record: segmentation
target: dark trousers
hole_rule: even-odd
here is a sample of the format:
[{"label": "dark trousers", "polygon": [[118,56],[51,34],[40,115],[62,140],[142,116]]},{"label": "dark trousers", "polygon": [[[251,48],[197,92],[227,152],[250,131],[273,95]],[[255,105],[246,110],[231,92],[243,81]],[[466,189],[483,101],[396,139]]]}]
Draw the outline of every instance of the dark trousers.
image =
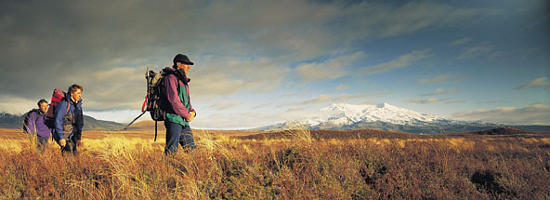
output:
[{"label": "dark trousers", "polygon": [[47,147],[49,138],[41,137],[42,136],[37,136],[37,148],[41,150],[42,150]]},{"label": "dark trousers", "polygon": [[192,149],[196,149],[194,142],[193,135],[190,126],[185,126],[165,120],[164,122],[166,129],[166,144],[164,153],[167,155],[177,153],[180,144],[186,152]]},{"label": "dark trousers", "polygon": [[66,139],[66,145],[63,147],[61,147],[61,151],[64,155],[65,154],[69,152],[70,152],[74,155],[78,154],[77,153],[77,148],[76,143],[71,134],[71,137],[67,138]]}]

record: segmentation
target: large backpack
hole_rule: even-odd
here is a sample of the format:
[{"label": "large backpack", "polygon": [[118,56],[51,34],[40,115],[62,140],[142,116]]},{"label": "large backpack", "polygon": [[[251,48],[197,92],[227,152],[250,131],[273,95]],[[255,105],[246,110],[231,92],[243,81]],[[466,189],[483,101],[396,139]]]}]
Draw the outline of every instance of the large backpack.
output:
[{"label": "large backpack", "polygon": [[188,80],[183,76],[178,73],[168,70],[162,70],[157,73],[151,70],[147,69],[145,76],[147,83],[147,94],[144,102],[142,108],[142,113],[133,120],[126,126],[122,129],[125,130],[144,114],[149,111],[151,117],[155,122],[155,136],[154,141],[156,141],[158,129],[158,121],[164,121],[166,118],[166,112],[174,112],[172,106],[169,102],[167,98],[166,92],[165,79],[169,74],[173,74],[180,80]]},{"label": "large backpack", "polygon": [[[162,70],[157,73],[149,69],[146,74],[147,86],[147,92],[146,99],[141,111],[145,112],[148,111],[155,122],[155,134],[154,141],[156,141],[158,128],[158,121],[164,121],[166,118],[166,114],[171,108],[171,106],[167,99],[166,91],[166,87],[164,83],[165,77],[169,74]],[[145,103],[146,105],[146,109],[144,109]]]},{"label": "large backpack", "polygon": [[38,115],[35,119],[34,123],[35,127],[29,127],[28,128],[28,123],[30,115],[30,114],[35,113],[37,113],[39,110],[35,108],[36,109],[32,109],[23,115],[24,116],[23,125],[22,130],[23,128],[24,133],[31,133],[30,130],[32,128],[36,134],[36,123],[38,119]]},{"label": "large backpack", "polygon": [[[54,89],[49,107],[49,108],[46,115],[45,124],[51,129],[55,129],[55,117],[56,113],[55,112],[57,104],[65,98],[66,94],[66,93],[59,89]],[[68,103],[67,106],[67,110],[68,110],[70,105]]]},{"label": "large backpack", "polygon": [[151,117],[155,122],[160,121],[164,121],[165,119],[166,113],[171,106],[167,100],[166,92],[166,87],[164,83],[165,77],[168,75],[163,71],[156,73],[153,71],[151,69],[146,77],[147,81],[147,90],[146,103],[147,107],[146,111],[150,112]]},{"label": "large backpack", "polygon": [[189,80],[184,76],[179,73],[173,71],[167,70],[162,70],[156,73],[150,69],[146,75],[147,83],[147,92],[146,101],[147,109],[142,109],[143,112],[148,111],[150,112],[151,118],[155,121],[164,121],[166,117],[166,112],[174,113],[172,106],[168,100],[166,92],[165,79],[168,75],[172,74],[175,75],[178,80],[182,80],[186,84],[188,82],[183,80]]},{"label": "large backpack", "polygon": [[180,74],[172,71],[166,70],[162,70],[157,73],[151,70],[146,73],[147,85],[147,90],[146,103],[147,107],[145,110],[142,106],[142,112],[150,112],[151,117],[155,122],[155,142],[157,135],[157,126],[158,121],[164,121],[166,118],[166,112],[174,113],[172,106],[168,100],[166,92],[165,79],[169,74],[173,74],[180,80],[185,80],[187,79]]}]

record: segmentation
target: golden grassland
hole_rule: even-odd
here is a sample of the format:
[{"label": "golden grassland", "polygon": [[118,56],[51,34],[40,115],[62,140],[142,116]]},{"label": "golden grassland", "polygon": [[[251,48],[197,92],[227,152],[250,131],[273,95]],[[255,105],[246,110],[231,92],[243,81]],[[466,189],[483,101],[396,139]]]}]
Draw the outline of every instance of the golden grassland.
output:
[{"label": "golden grassland", "polygon": [[163,156],[165,133],[160,129],[157,142],[153,142],[152,130],[110,131],[88,131],[83,133],[83,146],[77,156],[62,156],[56,144],[51,141],[48,147],[42,152],[35,148],[32,139],[13,129],[0,129],[0,199],[332,199],[550,199],[550,187],[547,182],[550,178],[550,135],[541,133],[498,135],[447,134],[427,136],[366,130],[356,131],[310,131],[301,129],[267,133],[248,131],[224,131],[194,130],[195,138],[198,149],[187,153],[181,150],[174,156]]}]

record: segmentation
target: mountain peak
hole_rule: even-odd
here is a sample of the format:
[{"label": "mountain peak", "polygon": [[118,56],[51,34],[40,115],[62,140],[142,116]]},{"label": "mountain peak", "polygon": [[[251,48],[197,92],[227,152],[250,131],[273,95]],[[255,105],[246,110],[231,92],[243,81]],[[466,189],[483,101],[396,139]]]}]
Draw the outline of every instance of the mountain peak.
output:
[{"label": "mountain peak", "polygon": [[384,103],[377,104],[376,107],[378,108],[393,107],[393,106],[389,104],[384,102]]},{"label": "mountain peak", "polygon": [[267,129],[281,129],[292,128],[294,124],[299,124],[307,127],[310,129],[376,129],[400,131],[414,133],[425,133],[429,134],[447,132],[460,132],[477,131],[485,129],[491,129],[476,134],[490,134],[513,133],[518,133],[519,131],[511,129],[492,129],[498,126],[495,124],[487,123],[480,121],[464,121],[448,119],[439,116],[418,112],[397,106],[391,105],[387,103],[383,103],[371,105],[365,104],[349,104],[342,103],[338,104],[332,104],[323,108],[316,114],[310,115],[310,117],[301,120],[289,121],[264,128]]},{"label": "mountain peak", "polygon": [[[374,105],[364,104],[346,104],[342,103],[340,104],[332,104],[322,109],[320,114],[316,119],[317,123],[329,123],[343,125],[348,125],[360,122],[377,122],[375,121],[397,124],[404,124],[420,122],[431,122],[440,119],[440,117],[421,113],[388,104],[389,103],[382,103]],[[308,122],[312,120],[304,120]]]}]

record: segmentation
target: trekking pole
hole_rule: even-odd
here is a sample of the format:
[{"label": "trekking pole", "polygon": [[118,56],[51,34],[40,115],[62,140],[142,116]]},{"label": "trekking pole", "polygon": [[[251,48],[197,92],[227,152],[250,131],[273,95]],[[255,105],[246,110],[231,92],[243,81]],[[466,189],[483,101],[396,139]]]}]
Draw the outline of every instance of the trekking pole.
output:
[{"label": "trekking pole", "polygon": [[156,142],[157,136],[157,121],[155,121],[155,131],[154,142]]},{"label": "trekking pole", "polygon": [[[146,108],[145,108],[147,104],[149,91],[149,87],[147,87],[147,95],[145,96],[145,100],[142,106],[142,110],[141,108],[142,113],[134,119],[126,126],[121,130],[125,130],[131,125],[139,118],[148,111],[147,110]],[[149,78],[148,74],[149,72],[149,68],[147,67],[145,75],[146,81],[147,79],[147,83],[149,82]]]},{"label": "trekking pole", "polygon": [[147,112],[143,112],[138,116],[126,126],[122,129],[125,130],[131,125],[139,118],[144,114]]}]

